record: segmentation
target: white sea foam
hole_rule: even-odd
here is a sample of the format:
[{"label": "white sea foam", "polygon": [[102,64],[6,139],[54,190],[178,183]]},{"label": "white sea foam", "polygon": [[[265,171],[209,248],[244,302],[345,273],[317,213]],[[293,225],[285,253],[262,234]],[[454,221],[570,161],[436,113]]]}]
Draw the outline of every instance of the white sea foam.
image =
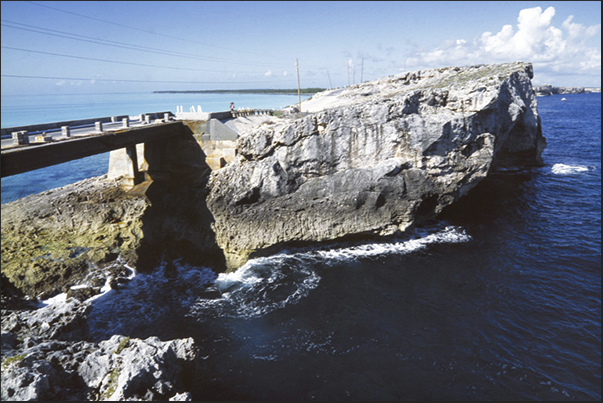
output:
[{"label": "white sea foam", "polygon": [[91,335],[98,336],[123,332],[130,332],[149,323],[160,323],[173,315],[174,310],[178,311],[193,304],[198,297],[206,290],[206,285],[214,282],[217,276],[210,268],[191,266],[174,260],[171,271],[167,273],[167,265],[163,264],[155,271],[148,273],[142,273],[131,277],[131,281],[120,286],[118,291],[110,290],[101,296],[94,297],[94,308],[88,319]]},{"label": "white sea foam", "polygon": [[67,295],[66,293],[61,293],[45,300],[41,300],[40,302],[40,306],[42,307],[52,305],[58,306],[57,305],[65,304]]},{"label": "white sea foam", "polygon": [[588,167],[579,165],[577,166],[568,165],[560,163],[554,165],[551,170],[553,174],[559,174],[563,175],[579,173],[580,172],[584,172],[589,170]]},{"label": "white sea foam", "polygon": [[[53,297],[40,301],[40,307],[43,307],[51,305],[55,306],[63,304],[66,304],[67,298],[67,293],[62,293]],[[107,277],[103,286],[100,290],[100,293],[86,300],[85,302],[90,302],[102,297],[112,290],[110,284],[112,279],[109,277]],[[128,269],[129,273],[126,279],[131,280],[136,277],[137,273],[136,269],[131,267],[124,263],[122,259],[118,257],[116,264],[120,265]],[[69,288],[72,290],[84,289],[90,287],[90,285],[85,283],[72,286]]]},{"label": "white sea foam", "polygon": [[215,282],[216,287],[221,293],[221,299],[209,299],[199,298],[197,302],[191,309],[191,316],[201,318],[206,315],[230,317],[257,317],[294,303],[308,294],[310,290],[315,289],[321,279],[300,254],[289,254],[283,253],[268,257],[263,257],[251,260],[235,272],[219,274]]},{"label": "white sea foam", "polygon": [[412,239],[389,243],[374,243],[356,246],[316,252],[321,256],[330,259],[342,259],[340,260],[378,256],[395,253],[402,254],[409,253],[424,248],[430,244],[468,242],[471,238],[463,230],[457,227],[449,226],[437,232]]},{"label": "white sea foam", "polygon": [[[471,239],[462,228],[449,226],[444,228],[415,231],[412,237],[390,242],[378,242],[320,250],[306,250],[287,251],[271,256],[252,259],[235,272],[216,274],[208,268],[190,266],[175,261],[169,274],[166,265],[161,266],[155,272],[138,274],[131,267],[130,281],[116,291],[104,286],[102,294],[91,298],[94,303],[94,309],[88,318],[91,334],[117,333],[131,330],[146,323],[159,323],[174,312],[183,311],[186,316],[202,321],[209,317],[258,317],[298,302],[320,284],[319,266],[365,258],[369,259],[390,254],[408,254],[437,243],[453,243],[466,242]],[[52,305],[69,304],[65,300],[65,295],[44,302]],[[208,284],[213,291],[208,294]]]},{"label": "white sea foam", "polygon": [[362,258],[369,258],[391,254],[406,254],[426,247],[431,244],[466,242],[471,239],[460,227],[449,226],[431,233],[417,233],[415,238],[391,242],[380,242],[322,250],[312,250],[283,252],[272,256],[252,259],[236,271],[231,273],[222,273],[218,275],[215,284],[222,294],[222,298],[214,299],[199,299],[191,310],[191,315],[200,318],[206,315],[233,317],[257,317],[295,303],[309,294],[311,290],[317,287],[321,279],[315,269],[317,263],[342,262]]}]

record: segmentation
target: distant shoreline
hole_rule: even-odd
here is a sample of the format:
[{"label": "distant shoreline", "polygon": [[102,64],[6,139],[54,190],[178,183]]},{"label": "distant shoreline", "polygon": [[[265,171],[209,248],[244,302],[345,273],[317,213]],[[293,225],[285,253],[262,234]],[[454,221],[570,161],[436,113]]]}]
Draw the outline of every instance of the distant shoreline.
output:
[{"label": "distant shoreline", "polygon": [[567,94],[590,93],[601,93],[601,87],[574,87],[554,86],[546,84],[548,85],[532,86],[537,96],[548,96],[556,94]]},{"label": "distant shoreline", "polygon": [[[152,93],[159,93],[163,94],[167,93],[174,94],[178,93],[179,94],[185,93],[190,94],[211,93],[224,94],[265,94],[276,95],[274,94],[283,95],[294,95],[298,93],[298,89],[239,89],[237,90],[171,90],[153,91]],[[300,94],[314,94],[327,90],[324,88],[305,88],[300,90]]]}]

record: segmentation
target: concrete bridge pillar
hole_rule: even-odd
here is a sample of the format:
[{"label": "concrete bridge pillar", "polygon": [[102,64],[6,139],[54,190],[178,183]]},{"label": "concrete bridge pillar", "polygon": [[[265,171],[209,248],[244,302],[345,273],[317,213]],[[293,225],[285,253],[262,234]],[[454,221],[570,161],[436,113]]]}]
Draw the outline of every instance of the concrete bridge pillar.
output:
[{"label": "concrete bridge pillar", "polygon": [[103,123],[99,121],[95,122],[95,131],[98,132],[102,132],[103,130],[102,125],[103,127]]},{"label": "concrete bridge pillar", "polygon": [[63,138],[64,137],[71,137],[70,131],[70,127],[68,126],[62,126],[61,129]]},{"label": "concrete bridge pillar", "polygon": [[13,144],[16,145],[28,145],[29,143],[29,139],[28,132],[26,131],[19,131],[17,132],[12,132]]},{"label": "concrete bridge pillar", "polygon": [[131,145],[125,148],[127,157],[126,166],[127,171],[123,179],[123,185],[127,187],[132,187],[142,182],[142,176],[138,168],[139,166],[138,161],[137,150],[136,145]]},{"label": "concrete bridge pillar", "polygon": [[142,143],[137,145],[133,145],[117,150],[111,151],[110,156],[108,175],[109,178],[121,178],[121,184],[124,189],[129,189],[142,182],[144,176],[141,170],[146,168],[144,156],[144,147]]},{"label": "concrete bridge pillar", "polygon": [[126,117],[122,119],[122,127],[124,128],[128,128],[129,126],[129,119],[130,118]]}]

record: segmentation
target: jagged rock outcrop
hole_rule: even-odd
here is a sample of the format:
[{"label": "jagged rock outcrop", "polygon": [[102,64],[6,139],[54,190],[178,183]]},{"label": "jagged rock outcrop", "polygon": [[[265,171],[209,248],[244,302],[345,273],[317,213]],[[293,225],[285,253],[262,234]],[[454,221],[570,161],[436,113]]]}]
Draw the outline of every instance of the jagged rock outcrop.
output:
[{"label": "jagged rock outcrop", "polygon": [[166,342],[160,341],[156,336],[143,340],[116,335],[110,339],[99,343],[99,349],[86,357],[79,367],[78,372],[84,381],[90,388],[98,393],[100,400],[163,400],[183,391],[183,372],[191,370],[195,367],[187,364],[193,361],[196,355],[196,349],[192,338],[171,340]]},{"label": "jagged rock outcrop", "polygon": [[91,301],[81,302],[75,298],[64,296],[48,304],[31,304],[26,309],[2,310],[2,381],[1,400],[71,400],[75,401],[92,400],[181,400],[190,400],[190,383],[194,376],[197,348],[192,338],[177,339],[162,341],[156,337],[141,339],[116,335],[97,343],[89,341],[93,338],[89,333],[88,316],[93,308]]},{"label": "jagged rock outcrop", "polygon": [[[150,337],[144,340],[116,335],[98,344],[84,341],[73,342],[50,340],[38,340],[33,337],[27,337],[18,351],[5,356],[3,350],[1,400],[19,401],[30,400],[140,400],[144,401],[161,400],[191,400],[189,391],[190,381],[194,375],[194,362],[197,350],[192,338],[162,341],[155,337]],[[2,336],[4,351],[6,342],[11,334],[3,331]],[[19,344],[15,341],[11,344]]]},{"label": "jagged rock outcrop", "polygon": [[542,165],[541,154],[546,144],[542,134],[535,95],[530,81],[533,75],[531,63],[517,63],[444,68],[401,74],[342,89],[322,92],[302,104],[303,117],[295,119],[275,119],[241,135],[237,145],[238,158],[223,169],[213,171],[207,205],[215,220],[213,226],[218,244],[224,251],[229,269],[240,267],[252,254],[270,251],[291,243],[326,241],[361,234],[389,235],[434,216],[469,191],[495,167],[514,165]]}]

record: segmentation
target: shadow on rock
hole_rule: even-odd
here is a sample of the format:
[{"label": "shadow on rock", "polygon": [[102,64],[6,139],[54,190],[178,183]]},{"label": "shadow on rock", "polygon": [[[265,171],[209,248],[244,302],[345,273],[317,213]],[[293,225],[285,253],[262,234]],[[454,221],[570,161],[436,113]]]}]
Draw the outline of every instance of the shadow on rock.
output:
[{"label": "shadow on rock", "polygon": [[212,171],[205,161],[206,155],[188,128],[184,127],[183,133],[168,141],[155,142],[145,146],[145,159],[149,167],[145,177],[150,180],[143,184],[149,204],[142,218],[143,237],[138,252],[137,268],[141,271],[147,271],[157,267],[160,262],[181,258],[192,264],[209,267],[217,271],[223,271],[225,265],[222,251],[215,242],[215,235],[212,228],[213,216],[205,204],[208,192],[206,186]]}]

